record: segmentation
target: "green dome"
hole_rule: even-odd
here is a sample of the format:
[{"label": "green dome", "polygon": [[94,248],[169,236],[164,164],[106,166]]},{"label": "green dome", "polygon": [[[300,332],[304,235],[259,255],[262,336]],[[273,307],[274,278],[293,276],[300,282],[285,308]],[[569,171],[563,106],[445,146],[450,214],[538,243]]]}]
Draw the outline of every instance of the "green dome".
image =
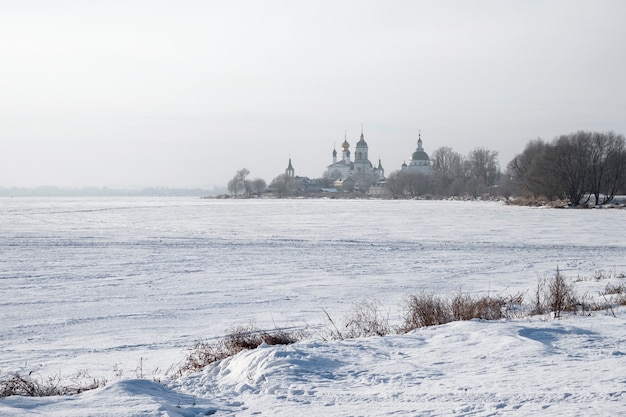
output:
[{"label": "green dome", "polygon": [[426,152],[422,151],[416,151],[412,154],[411,159],[412,160],[418,161],[420,160],[425,161],[429,161],[430,159]]}]

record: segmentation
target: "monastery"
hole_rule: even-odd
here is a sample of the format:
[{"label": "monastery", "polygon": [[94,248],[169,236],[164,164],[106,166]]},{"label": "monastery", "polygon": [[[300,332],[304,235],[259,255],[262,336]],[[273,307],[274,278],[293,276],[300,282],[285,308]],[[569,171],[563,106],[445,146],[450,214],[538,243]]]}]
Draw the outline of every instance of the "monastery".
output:
[{"label": "monastery", "polygon": [[[332,163],[326,167],[324,174],[325,178],[334,180],[334,187],[338,189],[368,188],[375,185],[379,187],[383,185],[385,180],[385,173],[380,157],[376,167],[369,159],[369,147],[364,137],[363,129],[361,129],[360,138],[356,145],[353,158],[346,134],[340,148],[341,152],[340,158],[336,149],[332,150]],[[432,170],[430,158],[424,150],[420,131],[418,135],[417,148],[412,154],[407,165],[405,161],[401,166],[401,172],[430,174]],[[296,178],[305,184],[307,188],[315,189],[319,184],[319,180],[312,180],[306,177],[297,177],[290,158],[285,174],[287,178]]]}]

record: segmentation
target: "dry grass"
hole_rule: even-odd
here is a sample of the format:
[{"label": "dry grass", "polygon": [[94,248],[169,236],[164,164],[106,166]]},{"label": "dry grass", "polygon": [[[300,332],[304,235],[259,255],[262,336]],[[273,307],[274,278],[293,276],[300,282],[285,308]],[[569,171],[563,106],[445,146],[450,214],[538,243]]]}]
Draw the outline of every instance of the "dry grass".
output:
[{"label": "dry grass", "polygon": [[342,338],[352,338],[376,336],[385,336],[391,332],[391,328],[389,324],[389,313],[384,314],[379,303],[375,300],[371,299],[365,299],[358,303],[354,304],[352,308],[345,317],[345,332],[342,333]]},{"label": "dry grass", "polygon": [[574,288],[574,285],[565,278],[557,267],[555,275],[551,279],[544,278],[539,280],[536,288],[534,306],[530,314],[540,314],[553,313],[555,318],[560,318],[563,312],[576,312],[580,309],[587,310],[586,305],[577,295]]},{"label": "dry grass", "polygon": [[532,197],[521,197],[511,198],[507,200],[507,204],[519,206],[538,207],[563,208],[569,206],[569,200],[562,200],[558,199],[554,200],[551,200],[544,196]]},{"label": "dry grass", "polygon": [[37,375],[32,373],[26,376],[16,373],[0,379],[0,398],[11,396],[42,397],[66,395],[75,395],[83,392],[101,387],[106,385],[106,380],[102,379],[94,379],[88,382],[76,383],[69,385],[63,385],[60,376],[56,375],[48,378],[45,380]]},{"label": "dry grass", "polygon": [[404,320],[398,331],[404,333],[423,327],[439,325],[455,321],[460,321],[476,319],[497,320],[504,318],[507,310],[513,302],[517,301],[518,296],[505,299],[501,297],[481,296],[474,296],[460,292],[451,299],[430,294],[411,295],[406,299],[405,306]]},{"label": "dry grass", "polygon": [[255,325],[233,327],[225,337],[213,343],[205,341],[197,341],[181,365],[173,375],[180,376],[185,374],[199,371],[208,365],[234,355],[242,351],[255,349],[263,344],[272,345],[285,345],[294,343],[302,339],[304,331],[300,330],[290,331],[278,329],[270,331],[258,329]]},{"label": "dry grass", "polygon": [[405,306],[405,310],[403,323],[398,330],[405,333],[419,328],[444,324],[453,321],[453,313],[449,302],[441,297],[430,294],[419,294],[417,295],[411,295],[406,299]]},{"label": "dry grass", "polygon": [[602,293],[602,295],[617,295],[626,294],[626,285],[624,284],[616,284],[608,283]]},{"label": "dry grass", "polygon": [[624,272],[617,273],[614,269],[612,270],[604,270],[596,270],[593,275],[587,276],[578,276],[575,282],[588,281],[597,281],[615,279],[622,279],[626,278]]},{"label": "dry grass", "polygon": [[503,298],[486,296],[482,297],[474,297],[468,294],[459,293],[453,299],[451,304],[453,316],[455,320],[469,320],[473,319],[496,320],[504,318],[504,312],[503,308],[507,303]]},{"label": "dry grass", "polygon": [[609,283],[605,287],[605,289],[600,294],[605,298],[606,304],[611,305],[622,306],[626,306],[626,284],[621,283],[617,284]]}]

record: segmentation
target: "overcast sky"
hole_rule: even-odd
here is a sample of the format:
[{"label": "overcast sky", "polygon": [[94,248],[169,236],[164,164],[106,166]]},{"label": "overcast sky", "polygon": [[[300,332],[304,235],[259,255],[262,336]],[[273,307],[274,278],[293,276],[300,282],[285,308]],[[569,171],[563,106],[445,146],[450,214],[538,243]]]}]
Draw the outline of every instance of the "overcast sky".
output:
[{"label": "overcast sky", "polygon": [[250,169],[250,177],[270,181],[284,171],[291,156],[297,175],[319,177],[332,161],[332,150],[346,138],[355,147],[362,125],[373,163],[380,157],[387,174],[400,168],[415,149],[419,129],[427,152],[447,145],[463,155],[478,146],[498,151],[502,169],[534,137],[548,138],[582,129],[626,133],[626,1],[604,1],[276,1],[58,1],[0,0],[0,186],[209,187],[223,185],[242,167]]}]

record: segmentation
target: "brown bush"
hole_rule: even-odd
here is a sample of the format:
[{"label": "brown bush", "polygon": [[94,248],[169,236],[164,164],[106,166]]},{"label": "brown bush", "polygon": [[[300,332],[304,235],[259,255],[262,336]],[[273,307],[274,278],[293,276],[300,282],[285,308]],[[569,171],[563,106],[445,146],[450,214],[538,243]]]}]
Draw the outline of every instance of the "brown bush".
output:
[{"label": "brown bush", "polygon": [[503,309],[506,303],[504,299],[500,298],[495,298],[487,296],[481,297],[474,297],[468,294],[464,294],[459,292],[452,301],[451,307],[454,320],[469,320],[473,319],[496,320],[504,318]]},{"label": "brown bush", "polygon": [[544,314],[549,312],[554,314],[555,318],[560,318],[562,312],[576,312],[581,307],[585,310],[585,305],[579,299],[576,294],[573,284],[569,283],[561,273],[558,266],[555,275],[550,279],[540,279],[536,288],[534,308],[531,310],[531,314]]},{"label": "brown bush", "polygon": [[64,395],[75,395],[85,391],[95,389],[100,387],[106,385],[106,380],[102,379],[101,380],[95,379],[87,383],[76,384],[67,386],[62,384],[61,378],[57,375],[49,377],[45,380],[35,377],[31,374],[24,376],[16,373],[0,380],[0,398],[12,396],[42,397]]},{"label": "brown bush", "polygon": [[214,343],[206,341],[197,341],[181,365],[175,373],[175,375],[181,376],[186,373],[199,371],[208,365],[234,355],[244,350],[251,350],[256,348],[263,344],[274,345],[283,345],[295,343],[303,337],[302,331],[295,330],[293,331],[278,329],[272,331],[260,330],[254,325],[233,327],[226,336]]},{"label": "brown bush", "polygon": [[450,322],[454,320],[450,304],[446,299],[430,294],[418,294],[407,297],[403,323],[398,330],[401,332],[408,332],[418,328],[443,324]]},{"label": "brown bush", "polygon": [[623,284],[614,284],[608,283],[605,287],[605,291],[601,294],[606,295],[611,295],[626,294],[626,286]]}]

